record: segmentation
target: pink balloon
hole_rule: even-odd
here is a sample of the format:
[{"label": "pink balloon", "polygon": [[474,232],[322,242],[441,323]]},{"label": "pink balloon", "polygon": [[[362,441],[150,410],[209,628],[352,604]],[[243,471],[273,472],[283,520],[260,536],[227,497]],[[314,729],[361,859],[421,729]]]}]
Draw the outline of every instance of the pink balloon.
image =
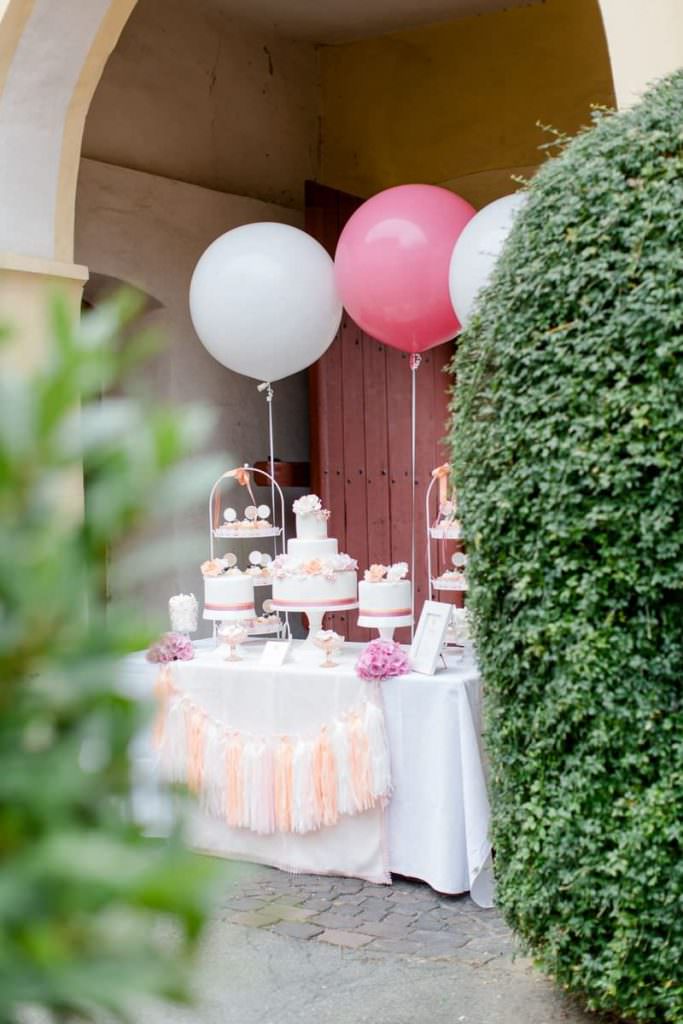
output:
[{"label": "pink balloon", "polygon": [[454,246],[462,230],[475,213],[474,208],[460,196],[440,187],[425,185],[402,185],[385,190],[366,201],[352,216],[342,231],[335,255],[335,276],[343,305],[359,326],[374,338],[408,353],[421,352],[454,337],[461,328],[449,296],[449,265]]}]

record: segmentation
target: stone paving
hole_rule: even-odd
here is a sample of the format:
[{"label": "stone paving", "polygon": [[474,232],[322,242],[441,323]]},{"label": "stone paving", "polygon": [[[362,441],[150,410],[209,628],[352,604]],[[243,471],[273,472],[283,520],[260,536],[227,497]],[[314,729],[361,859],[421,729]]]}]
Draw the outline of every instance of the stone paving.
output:
[{"label": "stone paving", "polygon": [[218,884],[213,913],[199,949],[193,977],[195,1000],[191,1007],[141,1004],[130,1018],[137,1024],[599,1024],[599,1019],[586,1013],[522,957],[514,955],[514,944],[497,911],[477,908],[467,896],[439,896],[424,884],[396,878],[393,887],[370,885],[351,879],[288,875],[269,868],[225,862],[226,874]]},{"label": "stone paving", "polygon": [[358,880],[338,877],[292,875],[272,869],[259,869],[258,877],[244,878],[228,894],[218,916],[234,924],[269,931],[304,942],[322,943],[348,950],[362,950],[366,956],[393,956],[428,958],[456,958],[473,966],[479,966],[514,952],[514,940],[497,911],[477,907],[468,896],[446,896],[437,894],[423,883],[397,878],[392,886],[375,885]]}]

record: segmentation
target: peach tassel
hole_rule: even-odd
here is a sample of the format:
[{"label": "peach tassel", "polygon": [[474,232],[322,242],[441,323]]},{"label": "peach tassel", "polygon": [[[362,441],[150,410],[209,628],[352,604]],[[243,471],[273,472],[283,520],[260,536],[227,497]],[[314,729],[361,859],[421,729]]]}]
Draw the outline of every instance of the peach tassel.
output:
[{"label": "peach tassel", "polygon": [[293,776],[293,746],[288,737],[283,737],[275,753],[275,818],[278,831],[288,832],[292,830],[293,821],[292,806]]},{"label": "peach tassel", "polygon": [[204,773],[203,755],[204,751],[204,743],[205,715],[198,707],[189,706],[186,713],[187,747],[187,783],[190,790],[198,793],[202,786]]},{"label": "peach tassel", "polygon": [[170,669],[165,665],[159,672],[154,687],[154,694],[159,706],[155,718],[153,730],[153,745],[159,751],[164,743],[170,696],[174,691]]},{"label": "peach tassel", "polygon": [[358,811],[364,811],[373,806],[370,765],[370,755],[368,737],[358,712],[354,712],[350,717],[348,727],[349,749],[349,764],[352,790]]},{"label": "peach tassel", "polygon": [[336,764],[327,728],[323,727],[315,745],[313,760],[313,767],[317,815],[320,825],[331,825],[336,823],[338,819],[337,790],[337,775]]},{"label": "peach tassel", "polygon": [[242,773],[242,760],[243,748],[241,734],[234,733],[229,736],[226,747],[225,758],[226,798],[225,803],[227,823],[232,827],[238,827],[242,824],[243,810],[242,790],[243,786]]}]

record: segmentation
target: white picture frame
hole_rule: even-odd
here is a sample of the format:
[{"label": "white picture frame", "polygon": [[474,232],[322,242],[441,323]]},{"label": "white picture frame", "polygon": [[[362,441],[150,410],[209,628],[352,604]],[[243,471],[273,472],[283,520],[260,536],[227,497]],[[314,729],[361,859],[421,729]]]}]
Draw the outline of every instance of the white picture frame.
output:
[{"label": "white picture frame", "polygon": [[442,652],[452,610],[451,604],[435,601],[425,601],[423,607],[410,651],[410,658],[413,670],[419,674],[433,675]]}]

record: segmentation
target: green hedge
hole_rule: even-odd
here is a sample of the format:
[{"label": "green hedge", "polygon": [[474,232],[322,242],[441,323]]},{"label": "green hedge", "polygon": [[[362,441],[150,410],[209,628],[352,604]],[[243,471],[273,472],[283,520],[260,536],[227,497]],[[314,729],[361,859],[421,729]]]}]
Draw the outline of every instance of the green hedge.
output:
[{"label": "green hedge", "polygon": [[683,77],[679,72],[655,87],[635,109],[618,115],[596,114],[595,123],[538,171],[477,316],[462,336],[454,364],[458,382],[453,399],[453,456],[470,559],[471,602],[487,690],[487,742],[491,757],[498,898],[506,916],[546,971],[593,1007],[641,1021],[683,1022],[683,713]]}]

